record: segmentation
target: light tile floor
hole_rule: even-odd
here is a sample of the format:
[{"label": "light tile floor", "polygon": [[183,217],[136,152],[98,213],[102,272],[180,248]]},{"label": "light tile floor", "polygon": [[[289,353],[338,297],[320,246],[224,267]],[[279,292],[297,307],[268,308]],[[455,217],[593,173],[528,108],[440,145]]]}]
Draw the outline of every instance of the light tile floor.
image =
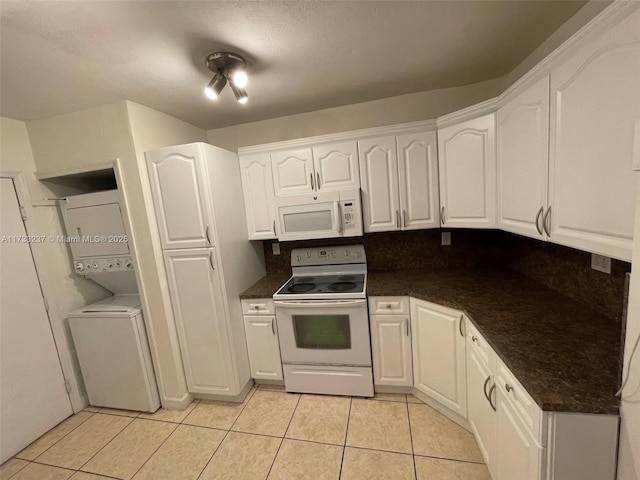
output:
[{"label": "light tile floor", "polygon": [[90,407],[66,420],[34,442],[0,467],[0,480],[233,480],[325,480],[491,480],[472,435],[411,395],[378,394],[372,399],[289,394],[278,388],[261,386],[252,390],[243,403],[196,401],[183,412],[161,410],[151,414]]}]

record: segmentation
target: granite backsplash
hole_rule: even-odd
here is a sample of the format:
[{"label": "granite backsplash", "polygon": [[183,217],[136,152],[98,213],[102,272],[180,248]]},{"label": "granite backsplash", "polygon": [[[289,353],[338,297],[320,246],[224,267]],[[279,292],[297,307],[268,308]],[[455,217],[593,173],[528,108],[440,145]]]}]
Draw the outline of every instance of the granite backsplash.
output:
[{"label": "granite backsplash", "polygon": [[589,253],[496,230],[452,230],[452,246],[441,246],[441,229],[402,232],[369,233],[362,237],[286,242],[280,242],[281,255],[273,255],[270,241],[263,241],[267,274],[286,274],[291,272],[290,253],[293,248],[320,246],[344,245],[361,243],[365,246],[369,271],[387,271],[411,269],[450,268],[478,268],[491,267],[512,269],[569,297],[618,322],[622,320],[625,273],[632,269],[629,263],[612,259],[612,271],[610,276],[591,269]]}]

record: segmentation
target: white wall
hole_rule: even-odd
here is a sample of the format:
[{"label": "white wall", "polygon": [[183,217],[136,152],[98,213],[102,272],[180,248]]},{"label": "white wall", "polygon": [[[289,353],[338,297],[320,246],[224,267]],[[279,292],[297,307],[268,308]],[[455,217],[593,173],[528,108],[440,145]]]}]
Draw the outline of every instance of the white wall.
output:
[{"label": "white wall", "polygon": [[[66,319],[67,314],[71,311],[110,296],[110,292],[93,282],[75,274],[72,266],[68,245],[62,243],[49,242],[33,245],[39,275],[45,289],[50,307],[49,314],[54,331],[58,330],[63,334],[56,337],[64,369],[67,360],[73,372],[64,371],[73,387],[77,387],[80,397],[86,393]],[[36,231],[30,231],[31,235],[64,236],[64,230],[59,209],[56,202],[45,200],[54,196],[34,175],[36,167],[29,139],[26,125],[22,122],[0,117],[0,170],[4,172],[22,172],[30,198]]]},{"label": "white wall", "polygon": [[[619,451],[618,480],[640,480],[640,345],[637,350],[631,363],[630,358],[634,345],[640,334],[640,171],[637,175],[637,186],[636,213],[634,237],[634,247],[627,320],[624,361],[624,373],[629,372],[629,380],[623,392],[621,404],[621,425]],[[636,153],[640,159],[640,148],[636,148]]]},{"label": "white wall", "polygon": [[470,85],[415,93],[316,111],[293,115],[211,130],[207,132],[208,143],[230,150],[235,151],[240,147],[360,129],[398,124],[435,118],[497,96],[505,89],[505,80],[501,78]]}]

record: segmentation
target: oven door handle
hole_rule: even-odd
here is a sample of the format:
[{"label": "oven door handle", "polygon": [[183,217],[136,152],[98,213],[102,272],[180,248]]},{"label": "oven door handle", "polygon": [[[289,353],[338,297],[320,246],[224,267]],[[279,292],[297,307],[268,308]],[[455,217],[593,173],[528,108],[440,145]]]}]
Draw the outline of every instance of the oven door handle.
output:
[{"label": "oven door handle", "polygon": [[366,305],[366,299],[359,300],[341,300],[319,301],[274,301],[275,306],[288,307],[286,308],[297,307],[306,307],[339,308],[349,306],[362,306]]}]

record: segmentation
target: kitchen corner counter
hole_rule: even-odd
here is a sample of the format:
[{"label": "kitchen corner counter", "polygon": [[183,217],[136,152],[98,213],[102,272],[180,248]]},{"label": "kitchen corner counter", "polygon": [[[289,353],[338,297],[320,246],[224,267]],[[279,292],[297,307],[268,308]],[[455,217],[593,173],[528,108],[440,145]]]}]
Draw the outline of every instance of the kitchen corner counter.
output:
[{"label": "kitchen corner counter", "polygon": [[290,274],[282,273],[275,274],[269,274],[262,278],[246,290],[240,294],[240,299],[263,298],[271,298],[276,292],[291,276]]},{"label": "kitchen corner counter", "polygon": [[373,271],[368,272],[367,296],[409,296],[464,311],[473,322],[498,355],[543,410],[584,413],[618,414],[619,402],[614,395],[619,383],[621,328],[620,324],[563,295],[512,271],[449,269],[436,271],[412,270],[379,272]]}]

